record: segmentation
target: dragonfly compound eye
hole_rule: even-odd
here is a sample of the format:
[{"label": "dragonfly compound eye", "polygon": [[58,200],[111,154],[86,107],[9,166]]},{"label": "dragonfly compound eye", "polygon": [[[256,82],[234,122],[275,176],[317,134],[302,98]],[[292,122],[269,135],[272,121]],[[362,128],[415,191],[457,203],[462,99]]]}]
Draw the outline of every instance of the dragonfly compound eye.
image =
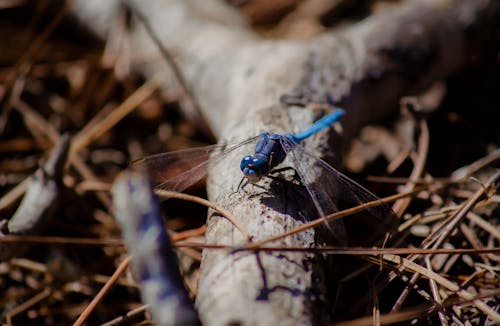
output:
[{"label": "dragonfly compound eye", "polygon": [[254,183],[258,182],[267,171],[265,171],[267,166],[267,161],[262,158],[255,158],[251,155],[243,157],[243,158],[240,164],[240,168],[243,173],[250,183]]},{"label": "dragonfly compound eye", "polygon": [[246,156],[244,156],[240,163],[240,168],[243,173],[245,169],[249,167],[251,167],[252,159],[253,159],[252,156],[248,155]]},{"label": "dragonfly compound eye", "polygon": [[251,168],[245,168],[243,172],[245,176],[250,183],[255,183],[259,181],[262,177],[262,175],[257,171]]}]

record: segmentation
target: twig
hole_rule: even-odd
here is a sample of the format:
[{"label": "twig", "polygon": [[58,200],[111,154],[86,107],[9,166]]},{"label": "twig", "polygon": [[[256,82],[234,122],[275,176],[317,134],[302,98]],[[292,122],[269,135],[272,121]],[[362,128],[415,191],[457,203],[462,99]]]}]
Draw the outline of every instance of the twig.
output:
[{"label": "twig", "polygon": [[[88,180],[94,181],[99,180],[94,173],[79,155],[74,155],[69,158],[72,165],[78,172],[82,177]],[[110,210],[112,205],[111,203],[111,199],[108,193],[96,192],[96,196],[102,203],[106,207]]]},{"label": "twig", "polygon": [[[399,312],[393,312],[386,314],[382,314],[380,317],[380,323],[384,325],[388,324],[397,323],[408,321],[415,318],[421,317],[427,314],[430,314],[433,310],[433,306],[423,306],[409,309]],[[369,326],[373,325],[373,320],[371,316],[347,321],[343,321],[335,324],[337,326],[359,326],[364,325]]]},{"label": "twig", "polygon": [[104,286],[89,304],[74,323],[73,326],[81,326],[86,320],[97,305],[104,297],[114,285],[118,280],[121,275],[128,267],[131,260],[130,256],[124,259],[120,264],[108,281]]},{"label": "twig", "polygon": [[[481,249],[485,247],[483,245],[480,241],[477,236],[475,232],[464,223],[459,224],[459,228],[461,232],[465,238],[473,248],[477,249]],[[480,255],[480,256],[485,264],[490,264],[489,258],[485,255]],[[449,271],[446,269],[442,271],[446,273]]]},{"label": "twig", "polygon": [[96,246],[100,247],[105,246],[109,246],[113,247],[120,246],[124,246],[123,240],[119,239],[105,239],[83,238],[73,238],[61,237],[47,236],[17,235],[6,235],[1,237],[0,238],[0,244],[17,243],[37,244],[56,245],[67,245],[90,246]]},{"label": "twig", "polygon": [[400,224],[398,228],[398,232],[403,232],[408,229],[419,221],[423,224],[425,224],[436,220],[440,220],[450,215],[449,214],[457,209],[457,207],[446,207],[437,211],[420,213]]},{"label": "twig", "polygon": [[113,200],[116,217],[122,228],[123,236],[132,257],[132,271],[135,277],[141,284],[141,292],[143,301],[149,305],[155,321],[161,325],[199,324],[199,319],[184,284],[178,267],[177,258],[165,229],[157,199],[154,195],[150,181],[145,177],[137,173],[124,173],[118,178],[113,187]]},{"label": "twig", "polygon": [[451,176],[451,179],[456,181],[464,179],[478,171],[484,167],[500,159],[500,149],[496,149],[484,157],[466,166],[460,168],[453,172]]},{"label": "twig", "polygon": [[[215,250],[238,251],[244,250],[261,251],[317,253],[332,255],[354,255],[359,256],[388,254],[403,255],[416,255],[465,254],[475,255],[478,254],[500,254],[500,247],[475,249],[471,248],[435,249],[404,248],[342,247],[331,246],[311,247],[283,246],[274,246],[244,247],[222,244],[208,244],[188,242],[181,241],[188,235],[179,233],[180,237],[172,236],[173,247],[182,248],[206,249]],[[31,244],[56,245],[95,246],[103,247],[101,246],[117,247],[125,245],[121,239],[103,239],[81,238],[52,237],[48,236],[5,236],[0,239],[0,243],[6,243],[25,242]],[[194,230],[188,232],[199,232],[204,231],[204,227]]]},{"label": "twig", "polygon": [[500,230],[494,226],[492,225],[487,221],[482,218],[477,214],[473,212],[468,212],[466,216],[470,221],[476,224],[481,228],[492,235],[493,237],[497,239],[497,241],[500,241]]},{"label": "twig", "polygon": [[361,204],[357,206],[344,210],[331,214],[327,216],[323,219],[318,219],[302,225],[291,230],[270,238],[266,239],[262,241],[252,243],[248,248],[253,248],[258,247],[264,244],[282,239],[289,236],[323,225],[325,221],[330,222],[336,219],[342,218],[347,216],[352,215],[369,208],[392,202],[401,198],[414,195],[423,190],[427,189],[427,187],[419,187],[411,191],[398,194],[386,197],[382,199],[376,200]]},{"label": "twig", "polygon": [[250,236],[244,225],[226,209],[208,200],[198,197],[190,195],[172,191],[158,189],[154,192],[160,196],[168,198],[174,198],[197,203],[205,206],[211,208],[223,216],[228,220],[240,231],[247,243],[250,241]]},{"label": "twig", "polygon": [[118,317],[105,323],[100,325],[101,326],[114,326],[122,324],[127,322],[134,317],[141,314],[145,313],[149,307],[149,305],[142,305],[142,306],[132,310],[128,312],[124,315]]},{"label": "twig", "polygon": [[[408,98],[402,100],[402,103],[407,109],[417,124],[418,122],[420,135],[418,139],[418,143],[417,158],[409,178],[409,182],[403,187],[402,191],[409,191],[415,188],[416,182],[423,174],[429,146],[429,130],[425,119],[417,117],[418,112],[414,111],[420,111],[418,102],[414,99]],[[396,201],[393,206],[394,211],[398,217],[401,217],[411,202],[411,198],[409,197]]]},{"label": "twig", "polygon": [[416,184],[423,185],[428,185],[432,184],[436,182],[443,183],[447,183],[449,184],[453,182],[448,178],[434,178],[430,180],[423,178],[417,178],[413,179],[406,177],[401,177],[381,176],[367,176],[366,180],[369,181],[378,183],[397,184],[407,183],[412,182]]},{"label": "twig", "polygon": [[0,211],[3,210],[12,204],[20,197],[24,194],[27,188],[31,182],[32,181],[32,177],[30,176],[25,179],[14,187],[10,191],[0,198]]},{"label": "twig", "polygon": [[87,146],[96,139],[113,127],[127,115],[135,109],[157,89],[163,82],[163,78],[157,75],[156,75],[139,88],[129,97],[108,115],[94,125],[88,128],[83,128],[75,137],[71,149],[71,154],[79,152],[83,148]]},{"label": "twig", "polygon": [[[55,129],[53,125],[46,120],[42,115],[35,110],[31,108],[28,104],[20,99],[15,102],[15,107],[23,116],[27,123],[34,127],[39,131],[46,135],[53,143],[57,143],[60,138],[59,132]],[[32,134],[36,135],[32,130]]]},{"label": "twig", "polygon": [[44,290],[18,306],[14,309],[6,314],[6,321],[7,325],[13,325],[12,320],[13,317],[22,312],[25,311],[34,305],[38,303],[48,297],[52,292],[53,291],[49,288],[45,288]]},{"label": "twig", "polygon": [[171,235],[171,239],[173,243],[183,240],[187,238],[204,235],[206,231],[206,224],[205,224],[200,227],[196,229],[188,230],[174,234]]},{"label": "twig", "polygon": [[[448,322],[445,314],[444,313],[442,305],[442,299],[439,293],[439,290],[436,283],[433,279],[429,279],[430,287],[434,301],[437,306],[438,310],[438,316],[440,320],[442,326],[447,326]],[[430,271],[432,271],[432,267],[430,257],[426,256],[424,259],[426,266],[426,268]]]},{"label": "twig", "polygon": [[387,254],[402,255],[409,255],[413,254],[428,255],[451,254],[476,254],[491,253],[493,254],[500,253],[500,247],[477,249],[433,249],[405,248],[384,248],[362,247],[338,247],[334,246],[308,247],[280,246],[265,246],[245,248],[222,244],[205,244],[185,242],[180,242],[175,244],[176,247],[181,248],[185,247],[190,248],[233,251],[234,252],[239,251],[252,250],[250,251],[289,252],[316,253],[331,255],[345,255],[366,256]]}]

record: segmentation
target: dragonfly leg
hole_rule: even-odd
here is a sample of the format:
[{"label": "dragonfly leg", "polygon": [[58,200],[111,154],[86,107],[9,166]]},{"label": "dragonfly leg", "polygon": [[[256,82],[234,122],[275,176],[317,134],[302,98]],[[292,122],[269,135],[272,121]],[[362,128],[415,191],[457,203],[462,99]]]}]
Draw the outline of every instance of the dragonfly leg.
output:
[{"label": "dragonfly leg", "polygon": [[[246,194],[248,195],[249,194],[246,189],[246,187],[250,184],[251,184],[246,177],[242,177],[241,181],[240,181],[236,190],[237,191],[232,192],[229,196],[232,196],[236,194],[240,191],[240,189]],[[260,188],[265,189],[265,188],[256,184],[252,184],[255,186]]]},{"label": "dragonfly leg", "polygon": [[239,192],[240,188],[241,189],[246,193],[245,188],[249,183],[247,179],[244,177],[242,177],[238,185],[236,190],[230,194],[228,195],[231,197]]}]

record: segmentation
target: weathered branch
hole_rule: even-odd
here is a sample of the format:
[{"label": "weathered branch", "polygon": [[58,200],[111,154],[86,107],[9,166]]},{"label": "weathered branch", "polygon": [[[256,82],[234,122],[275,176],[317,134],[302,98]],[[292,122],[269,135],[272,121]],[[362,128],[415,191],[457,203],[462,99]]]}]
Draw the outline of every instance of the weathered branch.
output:
[{"label": "weathered branch", "polygon": [[[396,110],[398,98],[427,86],[431,82],[448,76],[466,63],[471,49],[470,31],[483,35],[489,30],[488,22],[500,22],[498,1],[442,0],[420,0],[408,1],[371,17],[350,27],[342,28],[304,42],[262,39],[250,31],[235,13],[217,1],[153,0],[145,2],[135,1],[136,6],[149,21],[152,28],[177,60],[185,79],[215,134],[222,139],[241,139],[265,130],[278,132],[302,130],[315,119],[317,111],[303,109],[314,104],[324,105],[332,101],[340,104],[348,112],[344,123],[344,138],[348,140],[365,124]],[[228,253],[205,251],[203,255],[202,272],[197,299],[198,310],[204,323],[218,325],[233,323],[250,324],[308,324],[327,320],[327,313],[321,308],[326,301],[321,257],[302,254]],[[270,192],[252,188],[251,193],[231,195],[241,179],[237,166],[241,152],[236,154],[211,171],[208,188],[211,198],[231,209],[234,214],[242,218],[252,236],[258,241],[303,223],[297,216],[303,207],[289,201],[286,192],[275,188]],[[144,29],[139,23],[132,27],[128,46],[133,66],[147,75],[170,72]],[[237,244],[243,240],[228,221],[210,213],[206,238],[208,243]],[[283,245],[313,246],[317,241],[315,232],[311,231],[282,240]],[[339,143],[325,132],[306,144],[319,155],[330,141]],[[76,14],[87,18],[96,13],[88,0],[77,1]],[[99,33],[111,29],[98,22],[86,22]],[[100,8],[99,15],[106,15]],[[270,183],[262,185],[269,189]]]}]

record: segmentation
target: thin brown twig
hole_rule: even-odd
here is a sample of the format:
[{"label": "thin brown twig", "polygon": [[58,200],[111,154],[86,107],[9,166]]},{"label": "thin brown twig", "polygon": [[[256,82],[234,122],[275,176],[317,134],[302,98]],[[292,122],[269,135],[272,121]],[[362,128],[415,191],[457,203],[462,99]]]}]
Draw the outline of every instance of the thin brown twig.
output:
[{"label": "thin brown twig", "polygon": [[[295,228],[289,231],[280,234],[261,241],[252,243],[249,247],[250,248],[258,247],[269,242],[273,242],[298,233],[323,225],[325,221],[328,222],[351,215],[355,214],[366,209],[384,204],[389,203],[404,197],[411,196],[420,192],[427,189],[429,187],[419,187],[411,191],[397,194],[380,199],[361,204],[357,206],[344,210],[334,213],[329,215],[324,218],[315,220]],[[439,188],[443,186],[438,186]]]},{"label": "thin brown twig", "polygon": [[[340,247],[332,246],[310,247],[284,246],[271,246],[245,247],[222,244],[209,244],[186,242],[184,240],[204,231],[205,226],[199,227],[201,228],[185,231],[171,237],[174,247],[185,248],[237,251],[242,250],[296,252],[329,254],[342,255],[379,255],[384,254],[407,255],[416,255],[464,254],[475,255],[488,253],[495,254],[500,253],[500,247],[486,248],[477,249],[471,248],[435,249],[407,248],[387,248],[365,247]],[[22,236],[6,235],[0,239],[0,243],[24,242],[32,244],[59,245],[98,246],[120,247],[124,246],[122,239],[112,238],[105,239],[83,238],[75,238],[44,236]]]},{"label": "thin brown twig", "polygon": [[[478,238],[476,233],[464,223],[459,224],[459,228],[462,234],[469,243],[473,248],[478,249],[484,248],[483,244],[482,244]],[[492,264],[487,256],[488,255],[480,255],[480,256],[485,264]]]},{"label": "thin brown twig", "polygon": [[13,325],[12,320],[15,316],[22,312],[27,310],[34,305],[38,303],[48,297],[52,292],[53,291],[49,288],[45,288],[44,290],[39,293],[18,306],[6,314],[6,321],[7,325]]},{"label": "thin brown twig", "polygon": [[487,221],[482,218],[477,214],[473,212],[468,212],[466,216],[470,221],[474,223],[497,239],[497,241],[500,241],[500,230],[494,226],[492,225]]},{"label": "thin brown twig", "polygon": [[46,273],[48,269],[46,265],[35,261],[24,258],[12,258],[10,261],[11,266],[14,266],[26,269],[40,273]]},{"label": "thin brown twig", "polygon": [[[243,224],[227,210],[203,198],[191,195],[165,190],[158,189],[154,191],[157,195],[168,198],[174,198],[189,201],[203,205],[207,207],[215,210],[232,222],[240,231],[244,235],[246,239],[249,239],[249,234]],[[111,184],[103,182],[97,181],[93,181],[85,184],[84,189],[87,191],[97,190],[104,191],[110,191],[111,187]],[[198,229],[194,230],[189,230],[185,231],[189,236],[200,235],[204,234],[206,229],[206,225],[204,225]],[[181,240],[182,235],[178,234],[171,235],[172,241]]]},{"label": "thin brown twig", "polygon": [[478,279],[483,277],[486,273],[488,271],[484,270],[480,270],[475,272],[460,284],[461,289],[462,288],[466,288],[473,283]]},{"label": "thin brown twig", "polygon": [[60,138],[60,133],[56,130],[52,124],[47,121],[44,117],[25,102],[18,98],[15,102],[15,107],[23,116],[28,122],[40,132],[46,135],[54,144],[58,142]]},{"label": "thin brown twig", "polygon": [[200,227],[195,229],[188,230],[170,235],[171,240],[172,242],[176,242],[189,238],[202,235],[205,234],[206,230],[206,224],[205,224]]},{"label": "thin brown twig", "polygon": [[32,179],[32,176],[29,176],[19,183],[7,193],[0,198],[0,211],[4,210],[5,209],[11,205],[22,196],[25,192]]},{"label": "thin brown twig", "polygon": [[[9,116],[12,110],[15,105],[15,101],[19,100],[21,94],[24,89],[26,83],[26,79],[24,74],[19,75],[13,82],[12,88],[11,88],[9,96],[2,112],[0,115],[0,134],[3,133],[7,124]],[[5,85],[7,89],[11,85]]]},{"label": "thin brown twig", "polygon": [[112,128],[127,115],[135,109],[155,91],[164,81],[162,77],[157,75],[145,83],[109,114],[103,119],[96,123],[91,128],[83,128],[83,132],[78,133],[74,138],[71,149],[72,154],[79,152],[83,148],[89,145],[93,141]]},{"label": "thin brown twig", "polygon": [[154,191],[157,195],[168,198],[174,198],[194,202],[205,206],[213,209],[216,211],[232,223],[240,232],[243,236],[246,242],[249,243],[250,241],[250,236],[243,223],[229,212],[228,210],[208,200],[199,197],[177,192],[165,190],[158,189]]},{"label": "thin brown twig", "polygon": [[146,304],[134,309],[129,311],[125,314],[107,322],[100,325],[101,326],[114,326],[122,324],[132,318],[138,315],[145,313],[149,307],[150,306]]},{"label": "thin brown twig", "polygon": [[472,163],[466,166],[460,168],[455,171],[451,174],[451,179],[455,181],[463,180],[483,168],[500,159],[500,149],[496,149],[487,155]]},{"label": "thin brown twig", "polygon": [[[429,287],[430,287],[434,302],[437,307],[438,311],[438,316],[442,326],[447,326],[448,322],[442,306],[443,301],[440,295],[439,290],[439,289],[436,283],[433,279],[429,278]],[[426,256],[424,259],[425,264],[427,269],[432,272],[432,268],[430,256]]]},{"label": "thin brown twig", "polygon": [[[20,243],[18,242],[36,244],[59,245],[100,246],[109,246],[113,247],[124,246],[123,240],[115,238],[99,239],[101,238],[75,238],[51,236],[6,235],[1,237],[0,238],[0,243]],[[199,236],[204,234],[206,230],[206,224],[198,228],[172,234],[171,237],[172,242],[178,242],[195,236]]]},{"label": "thin brown twig", "polygon": [[400,224],[398,228],[398,232],[403,232],[415,224],[420,221],[423,224],[425,224],[433,221],[442,219],[448,216],[457,209],[457,206],[450,207],[444,207],[438,211],[426,212],[418,214]]},{"label": "thin brown twig", "polygon": [[16,235],[7,235],[0,237],[0,243],[25,243],[36,244],[59,245],[68,245],[97,246],[124,246],[122,239],[115,239],[107,238],[109,239],[89,238],[74,238],[62,237],[50,236]]},{"label": "thin brown twig", "polygon": [[[419,307],[408,309],[398,312],[393,312],[386,314],[381,314],[379,319],[380,323],[384,325],[388,324],[397,323],[403,322],[411,320],[415,318],[421,317],[424,315],[429,314],[434,310],[433,306],[424,305]],[[373,325],[373,317],[371,316],[335,323],[336,326],[360,326],[364,325],[369,326]]]},{"label": "thin brown twig", "polygon": [[[430,139],[429,135],[429,131],[427,123],[425,119],[421,118],[418,122],[420,134],[418,140],[417,158],[414,164],[414,166],[409,178],[409,182],[403,187],[403,191],[409,191],[415,188],[416,182],[423,174],[428,152]],[[401,217],[406,210],[409,205],[411,201],[411,197],[407,197],[402,199],[395,202],[393,206],[394,211],[398,217]],[[406,106],[417,105],[416,101],[406,100]],[[412,114],[413,118],[416,119],[415,114]]]},{"label": "thin brown twig", "polygon": [[[89,180],[94,182],[98,182],[99,180],[98,178],[79,155],[74,155],[69,157],[70,162],[72,165],[84,179]],[[110,198],[109,193],[104,193],[97,190],[96,196],[101,202],[108,210],[108,211],[112,211],[111,206],[112,208],[111,196]]]},{"label": "thin brown twig", "polygon": [[246,247],[236,247],[231,245],[219,244],[207,244],[184,242],[177,242],[174,246],[179,248],[183,247],[192,248],[217,250],[240,251],[248,250],[255,251],[265,251],[315,253],[334,255],[351,255],[364,256],[388,254],[401,255],[419,254],[424,255],[455,254],[471,254],[494,253],[500,253],[500,247],[477,249],[465,248],[453,249],[429,249],[407,248],[392,248],[346,247],[325,246],[317,247],[274,246]]},{"label": "thin brown twig", "polygon": [[386,173],[390,174],[394,173],[395,170],[399,168],[410,155],[410,153],[409,149],[402,149],[400,153],[394,158],[389,163],[386,168]]},{"label": "thin brown twig", "polygon": [[84,323],[100,301],[101,301],[118,280],[118,279],[122,274],[128,267],[131,260],[131,256],[128,256],[122,261],[109,280],[94,298],[80,315],[77,320],[73,324],[73,326],[80,326]]},{"label": "thin brown twig", "polygon": [[432,178],[432,180],[421,178],[412,179],[408,177],[402,177],[380,176],[375,176],[371,175],[366,177],[367,181],[378,183],[397,184],[403,184],[411,182],[421,185],[430,185],[436,183],[436,182],[441,183],[446,183],[448,184],[453,183],[457,183],[457,181],[453,181],[449,178]]}]

